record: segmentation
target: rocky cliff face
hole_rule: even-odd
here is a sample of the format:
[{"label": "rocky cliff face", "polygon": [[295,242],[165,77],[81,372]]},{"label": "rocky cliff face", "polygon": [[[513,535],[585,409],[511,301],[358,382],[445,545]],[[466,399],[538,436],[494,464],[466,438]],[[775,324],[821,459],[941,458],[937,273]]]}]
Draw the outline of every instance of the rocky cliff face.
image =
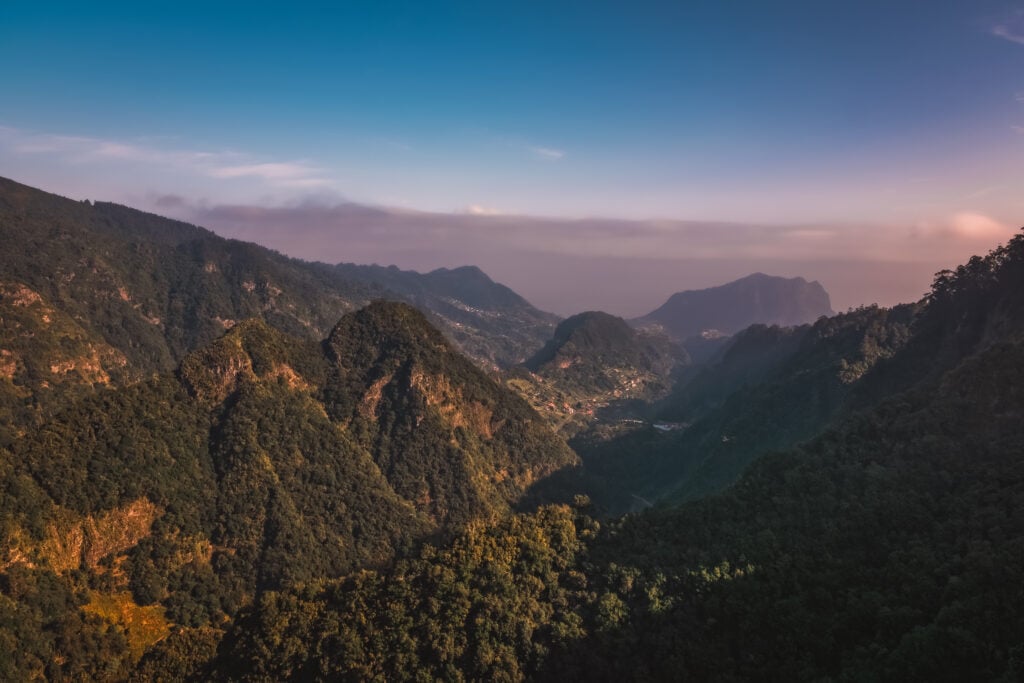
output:
[{"label": "rocky cliff face", "polygon": [[111,378],[124,378],[128,361],[124,354],[89,332],[72,318],[49,303],[36,291],[18,282],[0,280],[0,381],[7,380],[21,393],[28,394],[57,385],[69,384],[102,385],[110,383]]},{"label": "rocky cliff face", "polygon": [[103,558],[123,554],[149,535],[153,524],[164,512],[146,498],[140,498],[125,505],[94,515],[78,515],[68,510],[56,510],[52,520],[47,525],[43,538],[35,542],[22,530],[15,530],[10,536],[5,559],[0,564],[4,568],[16,564],[39,565],[48,567],[61,574],[81,568],[95,569]]}]

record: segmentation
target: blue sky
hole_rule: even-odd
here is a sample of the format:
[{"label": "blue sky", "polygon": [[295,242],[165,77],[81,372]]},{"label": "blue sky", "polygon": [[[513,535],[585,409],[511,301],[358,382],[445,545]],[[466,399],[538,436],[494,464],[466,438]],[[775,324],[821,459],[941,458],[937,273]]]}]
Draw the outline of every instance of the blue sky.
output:
[{"label": "blue sky", "polygon": [[[922,271],[993,245],[1024,220],[1024,2],[729,2],[205,3],[29,3],[7,0],[0,8],[0,174],[62,194],[115,200],[184,217],[210,218],[216,206],[292,207],[329,206],[345,201],[436,213],[623,219],[621,238],[607,237],[595,258],[691,260],[698,251],[675,221],[721,222],[724,246],[710,258],[754,266],[757,255],[737,252],[728,225],[784,226],[816,242],[815,251],[794,244],[789,258],[767,249],[765,270],[809,272],[827,260],[876,262],[878,254],[853,248],[878,237],[890,251],[917,252]],[[431,235],[432,261],[398,249],[386,239],[353,254],[316,248],[296,255],[387,262],[420,269],[477,260],[492,272],[514,250],[460,251],[457,238],[446,253]],[[587,235],[577,223],[570,239],[553,248],[537,230],[524,229],[515,249],[547,258]],[[908,298],[913,292],[895,284],[878,293],[840,289],[839,303]],[[681,278],[649,285],[665,293],[699,284]],[[279,248],[288,241],[270,229],[251,233]],[[320,225],[324,241],[359,227]],[[550,300],[561,313],[592,302]],[[246,238],[244,223],[210,225]],[[635,241],[638,220],[659,239]]]}]

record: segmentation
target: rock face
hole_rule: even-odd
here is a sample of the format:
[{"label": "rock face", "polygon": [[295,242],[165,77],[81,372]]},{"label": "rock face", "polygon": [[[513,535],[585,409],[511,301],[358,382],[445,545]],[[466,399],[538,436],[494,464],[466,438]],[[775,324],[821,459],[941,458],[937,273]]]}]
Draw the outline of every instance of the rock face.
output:
[{"label": "rock face", "polygon": [[0,380],[5,379],[12,383],[7,389],[19,392],[35,392],[54,385],[69,384],[97,385],[108,384],[112,378],[121,379],[128,359],[123,354],[86,330],[83,326],[48,302],[37,292],[22,284],[0,280]]},{"label": "rock face", "polygon": [[680,292],[673,295],[659,308],[632,322],[642,326],[659,326],[675,339],[682,341],[711,330],[730,335],[756,323],[787,326],[812,322],[821,316],[833,315],[828,294],[818,281],[809,282],[799,277],[790,279],[756,273],[749,276],[718,287]]},{"label": "rock face", "polygon": [[[180,624],[232,614],[262,590],[344,575],[360,568],[380,566],[427,537],[445,537],[466,524],[508,515],[537,480],[579,460],[527,403],[479,369],[413,306],[380,300],[339,320],[327,340],[316,343],[286,334],[259,319],[243,320],[211,343],[188,354],[176,372],[64,395],[59,410],[31,416],[38,426],[12,438],[0,451],[0,483],[10,494],[0,498],[0,572],[48,570],[69,578],[83,572],[102,577],[102,595],[93,600],[95,613],[117,623],[158,601],[168,608],[168,620]],[[19,289],[17,307],[38,306],[42,300]]]},{"label": "rock face", "polygon": [[240,322],[215,342],[188,355],[177,374],[190,395],[215,417],[210,442],[212,463],[218,474],[213,544],[230,550],[240,572],[260,586],[273,586],[385,562],[396,549],[428,533],[443,533],[473,519],[486,518],[508,511],[535,480],[576,462],[576,456],[526,403],[486,375],[461,353],[414,306],[381,300],[342,318],[321,345],[289,336],[256,319]]},{"label": "rock face", "polygon": [[34,565],[40,563],[61,574],[84,567],[95,569],[104,557],[125,552],[149,535],[153,523],[164,512],[145,498],[140,498],[127,504],[96,515],[79,516],[68,510],[60,511],[54,520],[47,525],[42,540],[34,542],[19,530],[13,534],[12,543],[4,549],[5,558],[0,564],[0,568],[19,563]]}]

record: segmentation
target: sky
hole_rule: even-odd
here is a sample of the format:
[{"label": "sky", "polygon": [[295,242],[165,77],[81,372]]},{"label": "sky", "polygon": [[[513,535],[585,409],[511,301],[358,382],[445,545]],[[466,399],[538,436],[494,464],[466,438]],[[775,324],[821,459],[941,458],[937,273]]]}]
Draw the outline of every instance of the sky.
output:
[{"label": "sky", "polygon": [[820,280],[837,308],[914,300],[926,291],[934,272],[991,249],[1024,224],[1024,0],[632,2],[376,2],[296,3],[161,2],[45,3],[4,0],[0,16],[0,175],[66,196],[114,201],[201,224],[227,236],[252,240],[301,258],[396,265],[419,270],[475,264],[543,308],[565,315],[590,308],[637,316],[657,307],[674,291],[720,284],[755,271]]}]

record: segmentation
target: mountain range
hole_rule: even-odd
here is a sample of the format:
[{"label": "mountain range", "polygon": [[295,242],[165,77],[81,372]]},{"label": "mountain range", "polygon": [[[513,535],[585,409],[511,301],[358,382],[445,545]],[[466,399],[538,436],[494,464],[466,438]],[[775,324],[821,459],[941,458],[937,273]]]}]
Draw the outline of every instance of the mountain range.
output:
[{"label": "mountain range", "polygon": [[280,330],[308,339],[321,340],[342,315],[381,297],[417,304],[461,348],[483,365],[494,367],[522,362],[551,335],[558,317],[540,311],[475,268],[440,270],[425,275],[391,268],[313,263],[292,259],[258,245],[221,238],[204,229],[110,203],[72,201],[0,178],[0,236],[7,245],[19,245],[0,254],[4,280],[28,287],[54,307],[70,315],[98,340],[124,353],[131,365],[141,371],[172,369],[191,350],[213,340],[238,321],[259,316]]},{"label": "mountain range", "polygon": [[[924,300],[890,308],[867,306],[834,316],[820,284],[755,275],[722,288],[678,294],[640,322],[591,311],[558,321],[472,267],[417,273],[384,267],[309,263],[115,204],[75,202],[0,179],[0,234],[4,239],[0,296],[0,679],[5,680],[712,680],[1015,680],[1024,636],[1021,463],[1024,448],[1024,236],[937,277]],[[708,342],[696,362],[681,345],[695,335]]]},{"label": "mountain range", "polygon": [[[366,679],[461,676],[523,680],[1013,680],[1018,676],[1024,605],[1020,595],[1024,524],[1019,474],[1024,450],[1024,233],[1005,246],[938,277],[925,301],[889,311],[869,307],[789,334],[754,329],[714,371],[761,388],[738,394],[739,405],[770,407],[772,395],[791,408],[744,422],[776,442],[733,485],[718,494],[598,523],[588,500],[577,495],[571,505],[542,507],[482,530],[474,528],[446,547],[430,548],[391,568],[298,591],[272,592],[242,618],[202,671],[216,678],[298,678],[330,675]],[[775,418],[803,424],[817,399],[831,397],[830,417],[800,444],[784,446]],[[806,400],[796,395],[803,371],[813,372]],[[633,470],[644,470],[652,461],[625,454]],[[454,622],[465,638],[444,636]],[[764,338],[770,351],[757,352],[756,338]],[[707,457],[734,460],[724,451]],[[182,666],[188,657],[164,658]],[[713,410],[714,400],[693,410]]]}]

